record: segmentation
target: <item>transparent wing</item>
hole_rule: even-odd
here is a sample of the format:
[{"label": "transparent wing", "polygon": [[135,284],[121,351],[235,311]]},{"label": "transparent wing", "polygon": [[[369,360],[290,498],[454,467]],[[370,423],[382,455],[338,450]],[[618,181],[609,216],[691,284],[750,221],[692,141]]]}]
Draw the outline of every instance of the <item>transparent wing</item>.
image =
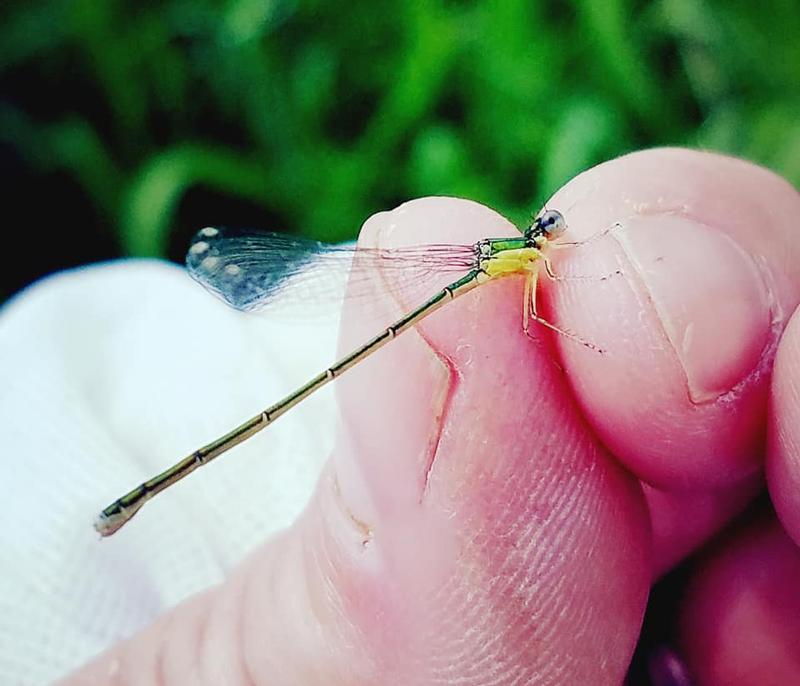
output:
[{"label": "transparent wing", "polygon": [[476,255],[474,245],[437,244],[395,249],[359,249],[357,260],[355,246],[330,244],[278,233],[224,229],[207,227],[195,234],[187,255],[186,264],[192,277],[237,309],[247,311],[261,310],[279,298],[291,297],[316,302],[341,299],[346,283],[348,298],[363,298],[376,297],[375,271],[379,270],[388,279],[402,288],[411,286],[411,293],[425,290],[424,285],[432,276],[443,272],[464,273],[475,267]]}]

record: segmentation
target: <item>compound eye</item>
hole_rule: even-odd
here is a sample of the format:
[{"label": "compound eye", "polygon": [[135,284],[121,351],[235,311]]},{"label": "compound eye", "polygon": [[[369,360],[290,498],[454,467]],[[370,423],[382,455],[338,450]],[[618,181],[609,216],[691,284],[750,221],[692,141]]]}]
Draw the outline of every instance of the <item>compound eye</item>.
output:
[{"label": "compound eye", "polygon": [[564,233],[567,227],[566,222],[562,214],[555,210],[547,210],[538,217],[537,222],[544,234],[550,239],[558,237]]}]

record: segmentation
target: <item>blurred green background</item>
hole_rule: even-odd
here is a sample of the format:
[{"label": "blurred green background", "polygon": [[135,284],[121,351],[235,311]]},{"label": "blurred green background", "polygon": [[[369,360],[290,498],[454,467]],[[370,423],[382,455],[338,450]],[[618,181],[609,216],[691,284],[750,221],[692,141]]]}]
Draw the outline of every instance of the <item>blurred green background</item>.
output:
[{"label": "blurred green background", "polygon": [[166,256],[180,261],[192,231],[208,223],[260,227],[333,240],[353,238],[367,215],[422,194],[452,194],[480,200],[521,223],[564,181],[592,164],[641,147],[676,143],[730,152],[767,165],[797,185],[800,178],[800,4],[795,0],[700,0],[543,2],[510,0],[328,2],[292,0],[168,0],[161,2],[8,0],[3,4],[0,43],[0,160],[4,190],[6,259],[0,282],[0,298],[54,269],[121,255]]}]

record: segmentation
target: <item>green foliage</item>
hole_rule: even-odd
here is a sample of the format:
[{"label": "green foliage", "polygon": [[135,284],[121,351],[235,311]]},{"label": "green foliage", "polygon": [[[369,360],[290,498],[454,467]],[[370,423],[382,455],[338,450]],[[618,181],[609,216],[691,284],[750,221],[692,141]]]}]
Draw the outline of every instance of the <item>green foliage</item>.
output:
[{"label": "green foliage", "polygon": [[367,215],[418,195],[448,194],[472,197],[521,222],[564,181],[592,164],[636,148],[670,143],[716,149],[756,160],[800,184],[800,5],[793,0],[662,0],[652,3],[623,0],[552,2],[525,0],[389,0],[346,4],[316,0],[167,0],[145,3],[93,0],[21,0],[7,4],[0,32],[0,77],[25,87],[0,102],[0,137],[38,174],[58,169],[70,177],[87,197],[100,223],[114,227],[124,255],[164,255],[188,193],[198,189],[263,207],[265,228],[281,228],[328,240],[352,238]]}]

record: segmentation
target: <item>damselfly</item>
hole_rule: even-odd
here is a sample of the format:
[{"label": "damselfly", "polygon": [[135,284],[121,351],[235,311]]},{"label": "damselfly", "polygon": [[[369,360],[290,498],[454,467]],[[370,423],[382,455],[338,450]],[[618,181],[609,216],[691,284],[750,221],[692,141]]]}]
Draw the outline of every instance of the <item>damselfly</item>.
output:
[{"label": "damselfly", "polygon": [[[519,237],[483,239],[472,245],[437,245],[389,250],[366,251],[366,265],[373,257],[391,269],[459,272],[463,274],[365,343],[342,358],[287,396],[220,438],[197,450],[173,466],[124,495],[103,510],[94,526],[102,536],[111,535],[129,521],[148,500],[197,469],[261,430],[316,391],[452,300],[486,282],[516,274],[525,275],[523,328],[527,334],[530,321],[535,321],[599,352],[596,346],[550,323],[538,315],[536,307],[536,285],[541,265],[552,278],[557,278],[547,255],[549,247],[578,244],[552,241],[565,233],[566,225],[563,215],[556,210],[545,210],[538,215]],[[187,266],[193,277],[239,310],[260,309],[295,280],[301,285],[310,272],[322,270],[352,258],[352,248],[325,244],[273,234],[233,233],[210,227],[199,230],[187,254]]]}]

